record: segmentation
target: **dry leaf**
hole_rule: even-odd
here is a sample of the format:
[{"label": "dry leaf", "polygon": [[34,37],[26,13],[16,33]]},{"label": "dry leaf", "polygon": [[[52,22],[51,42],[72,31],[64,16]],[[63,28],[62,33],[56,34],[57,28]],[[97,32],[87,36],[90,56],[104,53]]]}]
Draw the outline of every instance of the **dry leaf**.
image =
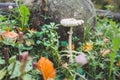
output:
[{"label": "dry leaf", "polygon": [[64,64],[63,62],[62,67],[68,69],[68,65],[67,62],[65,63]]},{"label": "dry leaf", "polygon": [[18,34],[13,31],[9,32],[11,31],[6,31],[2,33],[2,37],[6,39],[13,39],[15,42],[18,36]]},{"label": "dry leaf", "polygon": [[104,42],[106,43],[110,41],[109,40],[108,38],[104,38],[103,41]]},{"label": "dry leaf", "polygon": [[100,52],[101,56],[103,56],[104,58],[105,55],[111,53],[111,50],[109,49],[104,49]]},{"label": "dry leaf", "polygon": [[116,66],[120,67],[120,62],[119,60],[116,64]]}]

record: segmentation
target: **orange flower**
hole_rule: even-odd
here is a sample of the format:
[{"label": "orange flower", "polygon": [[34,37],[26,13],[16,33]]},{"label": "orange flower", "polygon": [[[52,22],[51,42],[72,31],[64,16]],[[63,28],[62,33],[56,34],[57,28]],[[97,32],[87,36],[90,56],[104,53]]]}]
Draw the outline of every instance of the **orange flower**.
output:
[{"label": "orange flower", "polygon": [[37,65],[38,70],[41,71],[41,72],[43,76],[44,80],[49,80],[50,79],[55,80],[56,76],[55,70],[51,61],[48,59],[44,57],[41,57],[38,62]]},{"label": "orange flower", "polygon": [[86,52],[87,52],[93,49],[93,43],[89,42],[88,42],[84,44],[82,48],[83,51]]},{"label": "orange flower", "polygon": [[18,36],[18,34],[13,31],[12,32],[8,31],[6,31],[2,33],[2,36],[3,38],[12,39],[16,40]]}]

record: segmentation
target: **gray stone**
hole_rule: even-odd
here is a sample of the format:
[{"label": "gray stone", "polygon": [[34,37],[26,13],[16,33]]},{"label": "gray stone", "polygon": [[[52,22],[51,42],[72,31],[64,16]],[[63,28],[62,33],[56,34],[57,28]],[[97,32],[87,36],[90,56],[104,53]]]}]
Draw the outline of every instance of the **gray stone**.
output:
[{"label": "gray stone", "polygon": [[[41,3],[43,2],[41,1],[45,1],[43,0],[36,0],[36,2],[35,2],[32,0],[31,1],[31,3],[30,2],[30,1],[29,0],[25,0],[28,1],[29,1],[29,3],[24,1],[25,3],[25,4],[33,8],[34,6],[38,5],[40,10],[40,14],[42,12],[41,7],[43,7],[47,6],[48,10],[49,11],[46,11],[51,18],[51,19],[57,23],[60,23],[60,20],[65,18],[69,18],[82,19],[85,21],[85,24],[82,26],[77,26],[79,27],[74,28],[74,35],[81,39],[83,38],[83,26],[85,27],[85,26],[93,28],[94,26],[95,28],[96,18],[95,20],[96,12],[94,6],[91,1],[92,0],[48,0],[48,1],[45,5]],[[68,27],[67,29],[63,27],[60,26],[58,32],[59,33],[61,37],[60,40],[67,40],[67,35]],[[32,3],[34,4],[30,4]]]},{"label": "gray stone", "polygon": [[[49,0],[49,12],[48,12],[52,18],[53,19],[58,23],[59,23],[61,19],[68,18],[83,19],[85,23],[83,26],[76,26],[78,27],[74,28],[74,32],[73,36],[77,36],[80,40],[81,42],[83,39],[83,35],[84,31],[83,27],[89,27],[94,28],[95,26],[96,20],[95,18],[96,14],[94,6],[91,1],[92,0]],[[65,41],[68,39],[68,35],[67,33],[69,29],[64,27],[61,27],[61,25],[58,31],[60,35],[61,39],[60,37],[61,42],[62,40]],[[77,45],[79,41],[79,40],[77,41],[75,41],[76,46]]]},{"label": "gray stone", "polygon": [[61,19],[66,18],[70,18],[81,19],[85,20],[86,23],[89,19],[91,21],[89,22],[91,26],[94,26],[95,22],[94,18],[96,15],[96,13],[93,5],[91,1],[92,0],[48,0],[49,2],[48,1],[49,8],[49,12],[48,12],[51,16],[54,20],[55,18],[55,21],[60,22]]}]

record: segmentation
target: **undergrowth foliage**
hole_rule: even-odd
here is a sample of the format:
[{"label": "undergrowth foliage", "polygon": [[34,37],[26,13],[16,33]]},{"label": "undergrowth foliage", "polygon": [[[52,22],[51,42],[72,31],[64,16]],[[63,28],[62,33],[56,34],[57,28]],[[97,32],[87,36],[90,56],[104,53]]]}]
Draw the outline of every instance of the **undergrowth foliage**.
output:
[{"label": "undergrowth foliage", "polygon": [[[112,20],[106,18],[102,19],[101,20],[98,16],[97,19],[97,24],[95,29],[94,32],[90,32],[89,26],[86,26],[86,28],[84,28],[84,41],[78,43],[80,47],[75,47],[75,44],[72,45],[73,57],[74,61],[73,63],[69,62],[68,46],[67,42],[65,42],[59,41],[60,36],[58,34],[56,29],[60,29],[59,28],[60,25],[55,23],[56,22],[50,22],[49,24],[45,24],[41,25],[39,30],[33,28],[29,28],[29,22],[28,24],[30,14],[29,10],[26,6],[22,4],[20,7],[18,4],[17,8],[9,9],[15,13],[13,14],[9,14],[9,17],[5,15],[0,14],[0,80],[53,80],[119,80],[120,78],[120,28],[120,24]],[[79,39],[79,38],[75,36],[75,39]],[[61,45],[59,44],[62,43]]]}]

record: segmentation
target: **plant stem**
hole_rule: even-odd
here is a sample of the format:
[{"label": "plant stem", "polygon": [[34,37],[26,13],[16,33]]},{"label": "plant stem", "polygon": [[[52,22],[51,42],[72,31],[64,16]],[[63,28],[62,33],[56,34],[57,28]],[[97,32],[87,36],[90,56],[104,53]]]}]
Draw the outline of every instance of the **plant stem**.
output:
[{"label": "plant stem", "polygon": [[70,71],[77,75],[81,77],[83,80],[87,80],[84,76],[79,74],[80,73],[77,73],[73,70]]},{"label": "plant stem", "polygon": [[15,69],[16,65],[16,60],[13,65],[12,72],[11,70],[11,75],[12,75]]}]

